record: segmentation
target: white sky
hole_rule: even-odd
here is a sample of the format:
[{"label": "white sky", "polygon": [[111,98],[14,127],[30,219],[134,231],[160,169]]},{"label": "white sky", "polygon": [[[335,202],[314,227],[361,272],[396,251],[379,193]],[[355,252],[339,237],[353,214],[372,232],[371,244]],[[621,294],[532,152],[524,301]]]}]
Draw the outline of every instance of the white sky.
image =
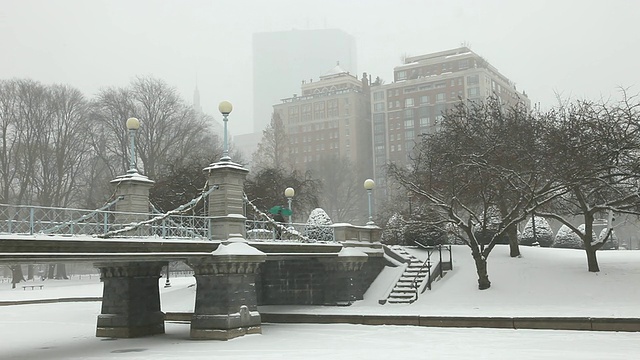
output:
[{"label": "white sky", "polygon": [[[189,324],[166,323],[166,335],[134,339],[107,340],[95,337],[96,318],[100,311],[100,302],[0,306],[0,359],[168,359],[173,358],[208,359],[213,356],[217,359],[392,359],[396,358],[435,359],[503,359],[538,360],[542,359],[611,360],[636,358],[640,351],[640,333],[611,332],[435,328],[404,326],[322,325],[300,324],[263,324],[263,334],[246,336],[226,342],[189,340]],[[454,246],[454,269],[411,305],[378,305],[377,300],[387,290],[394,268],[387,268],[365,294],[365,299],[347,307],[305,306],[262,306],[260,312],[440,315],[476,316],[555,316],[640,317],[640,309],[636,300],[640,298],[640,251],[599,251],[600,273],[588,273],[586,265],[586,256],[583,250],[521,247],[523,258],[509,258],[507,246],[498,245],[489,258],[489,273],[493,287],[484,291],[478,291],[472,259],[466,246]],[[101,296],[101,286],[95,276],[90,280],[46,280],[43,290],[10,289],[10,282],[0,282],[0,301],[26,299],[95,296]],[[159,281],[163,311],[193,311],[195,291],[193,277],[174,277],[170,288],[163,288],[165,278]],[[424,252],[413,252],[420,258],[424,258]]]},{"label": "white sky", "polygon": [[[540,103],[543,108],[554,105],[557,92],[563,97],[598,99],[616,94],[618,86],[631,87],[631,93],[639,93],[640,74],[636,62],[640,37],[636,24],[640,9],[640,2],[628,0],[481,0],[386,0],[353,1],[331,0],[316,1],[292,0],[250,1],[246,0],[184,1],[154,0],[36,0],[24,1],[0,0],[0,78],[27,77],[46,83],[66,83],[77,87],[90,96],[103,86],[124,86],[136,75],[154,75],[177,87],[190,103],[197,79],[204,111],[217,115],[217,104],[225,98],[234,104],[234,111],[230,118],[230,132],[237,134],[248,132],[252,126],[252,33],[296,29],[339,28],[355,36],[358,53],[358,73],[367,72],[391,81],[393,67],[399,65],[401,54],[417,55],[454,48],[464,43],[484,57],[528,94],[533,103]],[[233,125],[234,120],[244,126]]]}]

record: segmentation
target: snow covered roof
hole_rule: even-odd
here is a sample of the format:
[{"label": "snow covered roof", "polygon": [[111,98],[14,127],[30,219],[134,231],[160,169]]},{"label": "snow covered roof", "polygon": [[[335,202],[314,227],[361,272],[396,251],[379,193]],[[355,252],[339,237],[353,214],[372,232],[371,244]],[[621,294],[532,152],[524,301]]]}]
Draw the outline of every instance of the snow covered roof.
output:
[{"label": "snow covered roof", "polygon": [[323,79],[336,77],[343,74],[348,74],[348,72],[342,68],[340,67],[339,62],[335,67],[330,70],[324,75],[320,76],[320,79]]}]

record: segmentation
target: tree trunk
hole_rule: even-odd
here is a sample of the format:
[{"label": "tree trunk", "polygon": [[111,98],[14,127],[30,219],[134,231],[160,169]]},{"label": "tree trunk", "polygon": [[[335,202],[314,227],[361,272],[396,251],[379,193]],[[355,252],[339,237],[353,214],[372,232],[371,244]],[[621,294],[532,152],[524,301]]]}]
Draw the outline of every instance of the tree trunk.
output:
[{"label": "tree trunk", "polygon": [[588,267],[588,271],[591,272],[600,272],[599,267],[597,259],[596,250],[596,249],[590,246],[585,244],[585,250],[587,255]]},{"label": "tree trunk", "polygon": [[506,232],[507,235],[509,240],[510,256],[511,257],[520,257],[521,255],[520,250],[519,252],[519,247],[517,235],[517,227],[513,224]]},{"label": "tree trunk", "polygon": [[487,263],[486,258],[484,258],[479,254],[477,255],[475,254],[473,255],[475,263],[478,276],[478,289],[483,290],[490,288],[491,284],[488,276],[487,267]]},{"label": "tree trunk", "polygon": [[54,279],[55,273],[55,264],[49,264],[48,267],[47,279]]},{"label": "tree trunk", "polygon": [[33,280],[34,276],[34,265],[28,265],[28,269],[27,280]]},{"label": "tree trunk", "polygon": [[56,266],[57,271],[56,272],[55,279],[68,279],[68,277],[66,271],[66,265],[63,263],[58,263]]},{"label": "tree trunk", "polygon": [[12,288],[15,288],[17,283],[22,282],[20,281],[25,281],[21,265],[11,265],[10,268],[12,272]]}]

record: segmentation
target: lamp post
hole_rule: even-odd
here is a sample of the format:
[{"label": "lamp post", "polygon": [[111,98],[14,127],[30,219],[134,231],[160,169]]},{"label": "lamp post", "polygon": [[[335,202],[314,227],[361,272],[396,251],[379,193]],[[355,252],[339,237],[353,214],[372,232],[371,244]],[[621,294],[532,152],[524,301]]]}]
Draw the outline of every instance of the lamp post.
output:
[{"label": "lamp post", "polygon": [[130,154],[129,169],[126,173],[132,174],[137,173],[136,165],[135,144],[135,132],[139,129],[140,125],[139,120],[133,117],[126,120],[126,126],[128,130],[128,134],[130,141]]},{"label": "lamp post", "polygon": [[169,277],[169,272],[170,272],[169,268],[170,262],[167,262],[166,271],[166,275],[165,288],[171,287],[171,285]]},{"label": "lamp post", "polygon": [[229,155],[228,144],[228,133],[227,128],[228,116],[230,112],[231,112],[233,108],[232,104],[228,101],[222,101],[219,105],[219,110],[223,117],[224,128],[223,147],[223,154],[220,160],[223,161],[230,161],[231,159]]},{"label": "lamp post", "polygon": [[[293,198],[295,194],[295,190],[291,187],[287,187],[289,188],[286,188],[284,194],[288,201],[288,207],[291,212],[292,210],[292,198]],[[289,217],[289,225],[291,228],[292,224],[292,214],[290,214]]]},{"label": "lamp post", "polygon": [[371,179],[367,179],[364,183],[364,187],[367,191],[368,195],[368,201],[369,221],[365,224],[369,225],[373,225],[374,224],[372,214],[372,206],[371,199],[372,191],[375,186],[375,182]]}]

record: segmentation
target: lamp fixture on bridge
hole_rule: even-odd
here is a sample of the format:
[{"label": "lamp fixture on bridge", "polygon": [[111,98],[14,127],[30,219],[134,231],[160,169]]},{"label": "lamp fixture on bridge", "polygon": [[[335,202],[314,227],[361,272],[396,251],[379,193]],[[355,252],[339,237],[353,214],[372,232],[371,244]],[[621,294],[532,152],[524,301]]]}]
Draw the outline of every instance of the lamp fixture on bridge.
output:
[{"label": "lamp fixture on bridge", "polygon": [[228,144],[228,135],[227,127],[228,117],[229,113],[233,110],[232,104],[228,101],[223,101],[219,103],[219,110],[223,116],[224,129],[223,148],[223,154],[220,160],[223,161],[230,161],[231,159],[229,155]]},{"label": "lamp fixture on bridge", "polygon": [[366,225],[372,225],[374,224],[372,214],[372,206],[371,199],[372,191],[375,186],[375,182],[371,179],[367,179],[364,183],[364,187],[367,191],[368,195],[368,204],[369,216],[369,220]]},{"label": "lamp fixture on bridge", "polygon": [[130,142],[130,156],[129,169],[126,173],[132,174],[138,172],[136,168],[135,140],[135,134],[137,130],[138,130],[140,126],[140,121],[136,118],[132,117],[126,120],[126,126],[128,130]]},{"label": "lamp fixture on bridge", "polygon": [[285,189],[284,194],[285,196],[288,200],[288,207],[291,212],[291,213],[289,216],[289,226],[292,226],[292,198],[293,198],[295,194],[295,190],[291,187],[289,187]]}]

